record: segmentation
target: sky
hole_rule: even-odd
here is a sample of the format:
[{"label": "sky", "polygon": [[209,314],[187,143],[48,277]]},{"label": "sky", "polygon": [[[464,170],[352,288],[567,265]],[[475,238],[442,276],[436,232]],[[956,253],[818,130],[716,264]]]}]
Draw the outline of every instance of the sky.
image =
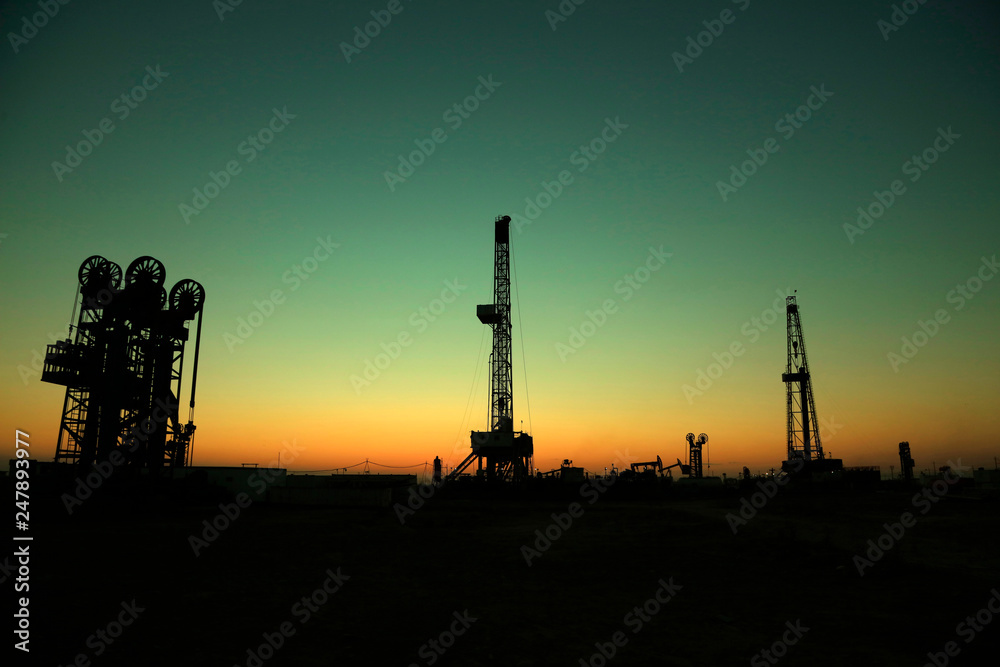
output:
[{"label": "sky", "polygon": [[513,219],[515,424],[535,436],[535,467],[549,471],[565,458],[596,472],[614,463],[686,457],[686,433],[708,433],[710,474],[776,467],[785,456],[785,295],[797,294],[824,449],[847,465],[899,466],[897,443],[909,440],[918,470],[953,463],[991,467],[1000,452],[1000,345],[998,134],[998,17],[996,4],[970,1],[801,3],[788,1],[642,2],[282,2],[183,0],[169,4],[113,1],[94,5],[21,2],[0,4],[0,387],[2,456],[12,456],[15,428],[29,433],[35,457],[52,461],[65,388],[39,381],[44,346],[66,335],[81,261],[97,253],[122,266],[150,254],[165,264],[168,286],[189,277],[206,288],[193,461],[201,466],[280,462],[294,472],[345,467],[366,459],[416,472],[436,456],[455,466],[469,451],[469,431],[487,428],[489,330],[476,319],[476,304],[492,302],[493,220],[499,214]]}]

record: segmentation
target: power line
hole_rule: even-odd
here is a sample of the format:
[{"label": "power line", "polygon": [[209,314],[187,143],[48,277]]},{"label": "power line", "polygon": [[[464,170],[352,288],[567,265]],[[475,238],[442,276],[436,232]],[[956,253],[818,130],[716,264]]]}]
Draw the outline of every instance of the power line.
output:
[{"label": "power line", "polygon": [[424,462],[407,466],[396,466],[381,464],[374,462],[367,462],[371,465],[387,468],[394,468],[399,469],[419,467],[428,465],[428,462]]},{"label": "power line", "polygon": [[530,408],[530,398],[528,392],[528,384],[526,370],[525,349],[523,331],[523,317],[519,302],[519,291],[517,282],[516,265],[513,252],[511,255],[511,261],[514,277],[515,297],[517,305],[519,333],[520,345],[522,349],[522,368],[524,376],[526,406],[529,418],[529,431],[533,433]]},{"label": "power line", "polygon": [[483,352],[487,329],[484,327],[482,333],[480,346],[474,371],[474,375],[472,384],[463,415],[458,431],[454,439],[457,444],[466,423],[467,415],[469,415],[471,404],[480,379],[480,366],[482,362]]},{"label": "power line", "polygon": [[300,470],[294,472],[305,473],[309,473],[332,472],[354,468],[363,465],[370,465],[384,468],[401,469],[420,467],[429,465],[427,461],[420,463],[407,466],[396,466],[377,463],[367,459],[361,462],[348,466],[343,466],[329,469],[311,470]]}]

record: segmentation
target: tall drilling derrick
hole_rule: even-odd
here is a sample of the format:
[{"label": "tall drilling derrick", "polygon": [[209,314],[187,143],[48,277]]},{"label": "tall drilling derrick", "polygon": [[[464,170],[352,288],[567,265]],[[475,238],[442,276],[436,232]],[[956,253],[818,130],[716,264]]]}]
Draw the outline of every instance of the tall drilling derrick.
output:
[{"label": "tall drilling derrick", "polygon": [[512,379],[512,325],[510,315],[509,226],[510,217],[497,217],[495,225],[494,304],[477,305],[477,316],[481,323],[491,326],[493,331],[493,346],[490,358],[491,395],[491,410],[490,431],[495,432],[513,432]]},{"label": "tall drilling derrick", "polygon": [[913,469],[915,462],[911,455],[910,445],[908,441],[899,442],[899,454],[901,466],[901,473],[903,481],[907,484],[911,483],[913,479]]},{"label": "tall drilling derrick", "polygon": [[477,476],[490,481],[522,482],[532,474],[533,441],[531,436],[522,432],[515,432],[513,426],[512,335],[510,292],[509,216],[500,216],[495,219],[494,303],[476,306],[478,319],[493,329],[493,344],[490,360],[490,431],[471,433],[471,454],[449,474],[449,478],[456,478],[474,461],[478,461]]},{"label": "tall drilling derrick", "polygon": [[688,433],[686,439],[689,446],[689,454],[688,475],[693,478],[703,478],[702,451],[703,446],[707,444],[708,436],[704,433],[700,434],[696,440],[693,433]]},{"label": "tall drilling derrick", "polygon": [[[157,259],[146,256],[134,260],[124,275],[118,265],[96,254],[83,262],[78,273],[80,286],[74,307],[80,307],[74,338],[48,346],[41,381],[67,386],[55,455],[56,462],[71,463],[85,468],[115,456],[118,465],[134,470],[145,469],[155,473],[164,467],[190,466],[192,458],[193,416],[204,297],[203,286],[192,280],[180,280],[168,293],[163,286],[166,271]],[[198,321],[187,424],[180,421],[179,406],[185,345],[189,337],[187,323],[197,317]]]},{"label": "tall drilling derrick", "polygon": [[787,361],[786,370],[782,375],[782,380],[786,385],[787,431],[787,458],[782,469],[799,471],[804,467],[816,472],[830,471],[842,468],[842,462],[838,459],[826,459],[822,448],[809,368],[796,296],[786,296],[787,332]]},{"label": "tall drilling derrick", "polygon": [[802,459],[806,462],[824,458],[820,438],[805,346],[796,298],[794,295],[786,297],[787,331],[787,367],[782,379],[786,386],[787,424],[787,461]]}]

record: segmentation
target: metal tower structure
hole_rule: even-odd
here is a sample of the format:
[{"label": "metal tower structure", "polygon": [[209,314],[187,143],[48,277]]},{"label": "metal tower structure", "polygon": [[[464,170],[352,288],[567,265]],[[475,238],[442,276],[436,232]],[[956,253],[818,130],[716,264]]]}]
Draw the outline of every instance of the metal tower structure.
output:
[{"label": "metal tower structure", "polygon": [[708,441],[708,437],[705,433],[701,433],[696,440],[693,433],[688,433],[686,439],[689,446],[689,453],[688,476],[694,478],[700,478],[703,476],[702,453],[702,448]]},{"label": "metal tower structure", "polygon": [[477,305],[477,316],[481,323],[491,326],[493,331],[493,345],[490,361],[491,391],[491,409],[490,430],[494,432],[513,432],[512,332],[510,290],[509,229],[510,217],[504,216],[495,220],[494,304]]},{"label": "metal tower structure", "polygon": [[[168,293],[163,286],[166,274],[162,263],[147,255],[132,261],[124,275],[118,265],[96,254],[83,261],[78,273],[80,287],[73,306],[80,309],[74,337],[48,346],[41,381],[67,386],[54,459],[85,468],[118,454],[123,467],[135,470],[146,469],[156,473],[164,467],[190,466],[192,458],[193,419],[203,306],[206,293],[200,284],[192,280],[180,280]],[[185,346],[189,338],[188,321],[198,320],[187,423],[181,423],[179,412]]]},{"label": "metal tower structure", "polygon": [[904,482],[908,484],[912,482],[913,478],[913,470],[915,462],[911,455],[910,445],[908,441],[899,442],[899,454],[901,466],[901,473]]},{"label": "metal tower structure", "polygon": [[822,449],[801,322],[795,295],[793,295],[786,297],[787,331],[787,365],[781,379],[786,385],[787,425],[787,461],[801,460],[807,462],[824,459],[824,454]]},{"label": "metal tower structure", "polygon": [[476,306],[478,319],[493,329],[493,344],[490,359],[490,431],[471,433],[472,453],[448,475],[449,479],[457,477],[474,461],[478,461],[477,475],[491,481],[523,482],[530,476],[532,469],[533,441],[531,435],[513,430],[512,332],[510,290],[509,216],[498,216],[495,220],[494,287],[494,303]]}]

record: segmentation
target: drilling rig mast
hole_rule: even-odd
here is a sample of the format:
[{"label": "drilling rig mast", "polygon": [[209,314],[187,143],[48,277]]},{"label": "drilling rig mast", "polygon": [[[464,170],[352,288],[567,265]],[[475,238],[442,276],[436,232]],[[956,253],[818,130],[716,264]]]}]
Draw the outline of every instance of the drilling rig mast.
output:
[{"label": "drilling rig mast", "polygon": [[687,474],[693,478],[703,478],[702,452],[702,447],[708,443],[708,437],[705,433],[701,433],[696,440],[694,433],[687,433],[686,440],[689,446],[689,463],[687,467],[689,471]]},{"label": "drilling rig mast", "polygon": [[781,377],[786,386],[787,424],[787,454],[788,460],[802,459],[806,462],[823,457],[806,352],[796,297],[794,295],[786,297],[787,331],[787,362],[786,371]]},{"label": "drilling rig mast", "polygon": [[913,469],[915,462],[911,455],[910,445],[908,441],[899,442],[899,454],[901,466],[901,473],[904,483],[909,484],[913,481]]},{"label": "drilling rig mast", "polygon": [[471,433],[472,453],[448,475],[449,479],[457,477],[474,461],[478,461],[477,476],[491,482],[508,482],[521,483],[532,474],[533,439],[529,434],[513,430],[512,334],[510,290],[509,216],[497,216],[495,223],[494,302],[477,306],[477,316],[482,323],[491,326],[493,334],[493,345],[490,360],[490,431]]},{"label": "drilling rig mast", "polygon": [[787,459],[783,464],[783,469],[797,471],[805,468],[816,472],[836,470],[843,466],[840,460],[826,458],[822,448],[810,374],[796,295],[786,296],[787,332],[787,364],[781,380],[786,384],[787,429]]}]

